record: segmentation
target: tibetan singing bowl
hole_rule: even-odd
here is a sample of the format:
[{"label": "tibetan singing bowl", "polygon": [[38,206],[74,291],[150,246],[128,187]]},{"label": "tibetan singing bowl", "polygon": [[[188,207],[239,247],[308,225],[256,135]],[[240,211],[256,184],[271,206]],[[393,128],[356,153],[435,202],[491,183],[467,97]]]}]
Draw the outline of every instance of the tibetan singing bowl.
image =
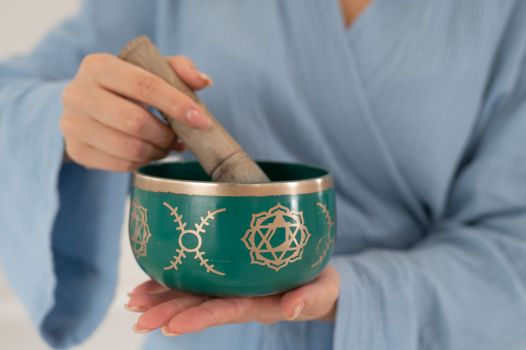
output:
[{"label": "tibetan singing bowl", "polygon": [[331,257],[335,233],[335,204],[332,178],[326,171],[308,166],[293,164],[262,162],[257,163],[273,182],[258,184],[221,183],[212,182],[197,162],[150,164],[141,168],[134,174],[134,186],[130,208],[129,235],[135,258],[143,270],[154,280],[168,287],[195,293],[218,296],[256,296],[283,292],[311,281],[321,272]]}]

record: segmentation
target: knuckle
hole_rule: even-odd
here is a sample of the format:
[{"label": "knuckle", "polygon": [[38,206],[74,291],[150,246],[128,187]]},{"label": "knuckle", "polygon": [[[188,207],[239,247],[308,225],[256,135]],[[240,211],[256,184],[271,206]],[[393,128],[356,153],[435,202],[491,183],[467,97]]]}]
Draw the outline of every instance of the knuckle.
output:
[{"label": "knuckle", "polygon": [[243,308],[238,299],[228,299],[229,306],[227,314],[227,318],[230,319],[236,319],[242,316],[242,310]]},{"label": "knuckle", "polygon": [[104,53],[95,53],[93,54],[89,54],[85,56],[81,63],[81,68],[88,69],[86,70],[91,70],[99,68],[101,66],[108,64],[109,61],[112,56],[110,54]]},{"label": "knuckle", "polygon": [[148,148],[146,143],[142,141],[135,139],[130,139],[127,143],[126,148],[127,146],[127,151],[129,156],[135,159],[142,159],[144,158]]},{"label": "knuckle", "polygon": [[60,119],[59,124],[60,128],[65,136],[69,134],[69,133],[73,128],[73,122],[68,118],[64,116]]},{"label": "knuckle", "polygon": [[79,105],[79,101],[82,101],[82,91],[80,87],[74,80],[73,82],[67,85],[62,92],[61,98],[62,104],[63,105],[65,109],[72,108],[74,108]]},{"label": "knuckle", "polygon": [[335,283],[331,283],[329,289],[328,287],[330,294],[328,295],[331,295],[335,297],[336,299],[338,296],[340,291],[340,287],[339,284]]},{"label": "knuckle", "polygon": [[138,77],[136,85],[137,87],[137,92],[139,96],[146,97],[150,96],[154,91],[158,83],[158,79],[154,76],[152,75],[148,75],[144,74],[139,79]]},{"label": "knuckle", "polygon": [[79,147],[72,144],[73,143],[66,142],[66,151],[69,157],[74,161],[78,163],[82,163],[85,159],[85,152],[82,147]]},{"label": "knuckle", "polygon": [[71,83],[66,86],[62,92],[61,99],[63,102],[65,104],[73,99],[73,97],[75,94],[73,83]]},{"label": "knuckle", "polygon": [[128,131],[134,134],[140,134],[144,132],[147,126],[148,121],[149,122],[148,118],[149,117],[142,113],[132,112],[126,113],[128,116],[125,124],[128,129]]},{"label": "knuckle", "polygon": [[243,315],[243,309],[244,309],[239,300],[233,298],[231,299],[216,300],[215,307],[205,306],[208,316],[208,320],[210,324],[224,324],[239,321]]},{"label": "knuckle", "polygon": [[87,55],[82,59],[80,67],[82,71],[82,69],[85,69],[90,70],[90,68],[94,67],[98,64],[99,60],[99,56],[96,54],[91,54]]},{"label": "knuckle", "polygon": [[215,313],[214,309],[207,305],[203,305],[202,307],[205,312],[205,318],[208,324],[212,325],[221,323],[216,312]]},{"label": "knuckle", "polygon": [[194,65],[191,59],[186,56],[182,55],[179,55],[174,57],[175,61],[175,63],[183,65],[190,67],[194,67]]}]

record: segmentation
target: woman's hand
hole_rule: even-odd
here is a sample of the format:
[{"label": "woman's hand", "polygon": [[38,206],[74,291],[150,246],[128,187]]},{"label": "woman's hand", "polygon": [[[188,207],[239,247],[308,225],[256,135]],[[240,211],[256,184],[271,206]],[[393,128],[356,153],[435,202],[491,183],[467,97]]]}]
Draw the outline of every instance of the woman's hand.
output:
[{"label": "woman's hand", "polygon": [[[207,128],[210,122],[196,103],[161,79],[146,71],[109,54],[93,54],[86,57],[82,62],[75,78],[65,89],[63,95],[64,112],[60,123],[65,139],[67,157],[86,167],[114,171],[130,171],[152,160],[164,158],[172,149],[182,150],[182,145],[169,127],[161,122],[148,112],[145,106],[151,106],[163,112],[168,116],[197,128]],[[201,89],[211,84],[211,79],[196,69],[189,59],[179,56],[167,59],[183,81],[193,89]]]},{"label": "woman's hand", "polygon": [[153,281],[149,281],[142,284],[129,294],[130,298],[129,302],[125,307],[131,311],[142,313],[134,327],[135,332],[144,333],[160,328],[165,335],[170,336],[198,332],[211,327],[225,324],[250,322],[271,323],[286,320],[334,320],[337,299],[339,295],[340,278],[337,272],[332,266],[328,266],[313,282],[283,294],[260,297],[249,297],[215,298],[187,293],[167,288]]}]

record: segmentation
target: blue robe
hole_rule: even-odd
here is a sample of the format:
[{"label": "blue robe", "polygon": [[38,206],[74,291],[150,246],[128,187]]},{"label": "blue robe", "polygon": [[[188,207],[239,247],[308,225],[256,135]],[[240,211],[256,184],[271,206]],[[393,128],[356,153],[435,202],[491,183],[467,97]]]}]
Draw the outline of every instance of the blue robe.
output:
[{"label": "blue robe", "polygon": [[150,36],[165,55],[184,54],[215,79],[215,85],[200,94],[202,99],[253,158],[307,163],[327,168],[334,175],[337,191],[337,244],[333,263],[341,276],[341,290],[335,324],[318,322],[285,322],[272,325],[247,324],[218,327],[200,333],[165,339],[157,332],[147,337],[146,349],[332,349],[337,350],[526,349],[526,20],[526,1],[517,0],[428,1],[414,0],[375,0],[349,29],[343,25],[338,0],[269,1],[141,0],[85,1],[79,14],[53,30],[30,55],[0,63],[0,160],[3,166],[0,178],[0,260],[13,288],[25,305],[45,340],[54,347],[69,347],[89,337],[103,317],[114,293],[124,201],[129,189],[129,175],[90,170],[74,164],[62,164],[63,142],[59,127],[62,89],[74,76],[84,55],[95,52],[117,53],[126,41],[142,33]]}]

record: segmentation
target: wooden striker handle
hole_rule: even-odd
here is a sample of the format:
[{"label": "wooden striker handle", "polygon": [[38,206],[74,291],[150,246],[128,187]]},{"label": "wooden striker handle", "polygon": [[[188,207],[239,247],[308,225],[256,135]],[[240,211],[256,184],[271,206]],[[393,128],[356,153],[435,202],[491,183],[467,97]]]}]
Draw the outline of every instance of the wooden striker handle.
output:
[{"label": "wooden striker handle", "polygon": [[268,178],[255,162],[246,154],[240,146],[223,127],[189,87],[184,83],[180,79],[147,36],[140,36],[127,44],[119,55],[121,59],[140,67],[160,77],[196,102],[211,121],[211,127],[205,130],[192,128],[163,114],[173,130],[184,143],[194,154],[204,169],[214,181],[225,182],[256,183],[270,182]]}]

